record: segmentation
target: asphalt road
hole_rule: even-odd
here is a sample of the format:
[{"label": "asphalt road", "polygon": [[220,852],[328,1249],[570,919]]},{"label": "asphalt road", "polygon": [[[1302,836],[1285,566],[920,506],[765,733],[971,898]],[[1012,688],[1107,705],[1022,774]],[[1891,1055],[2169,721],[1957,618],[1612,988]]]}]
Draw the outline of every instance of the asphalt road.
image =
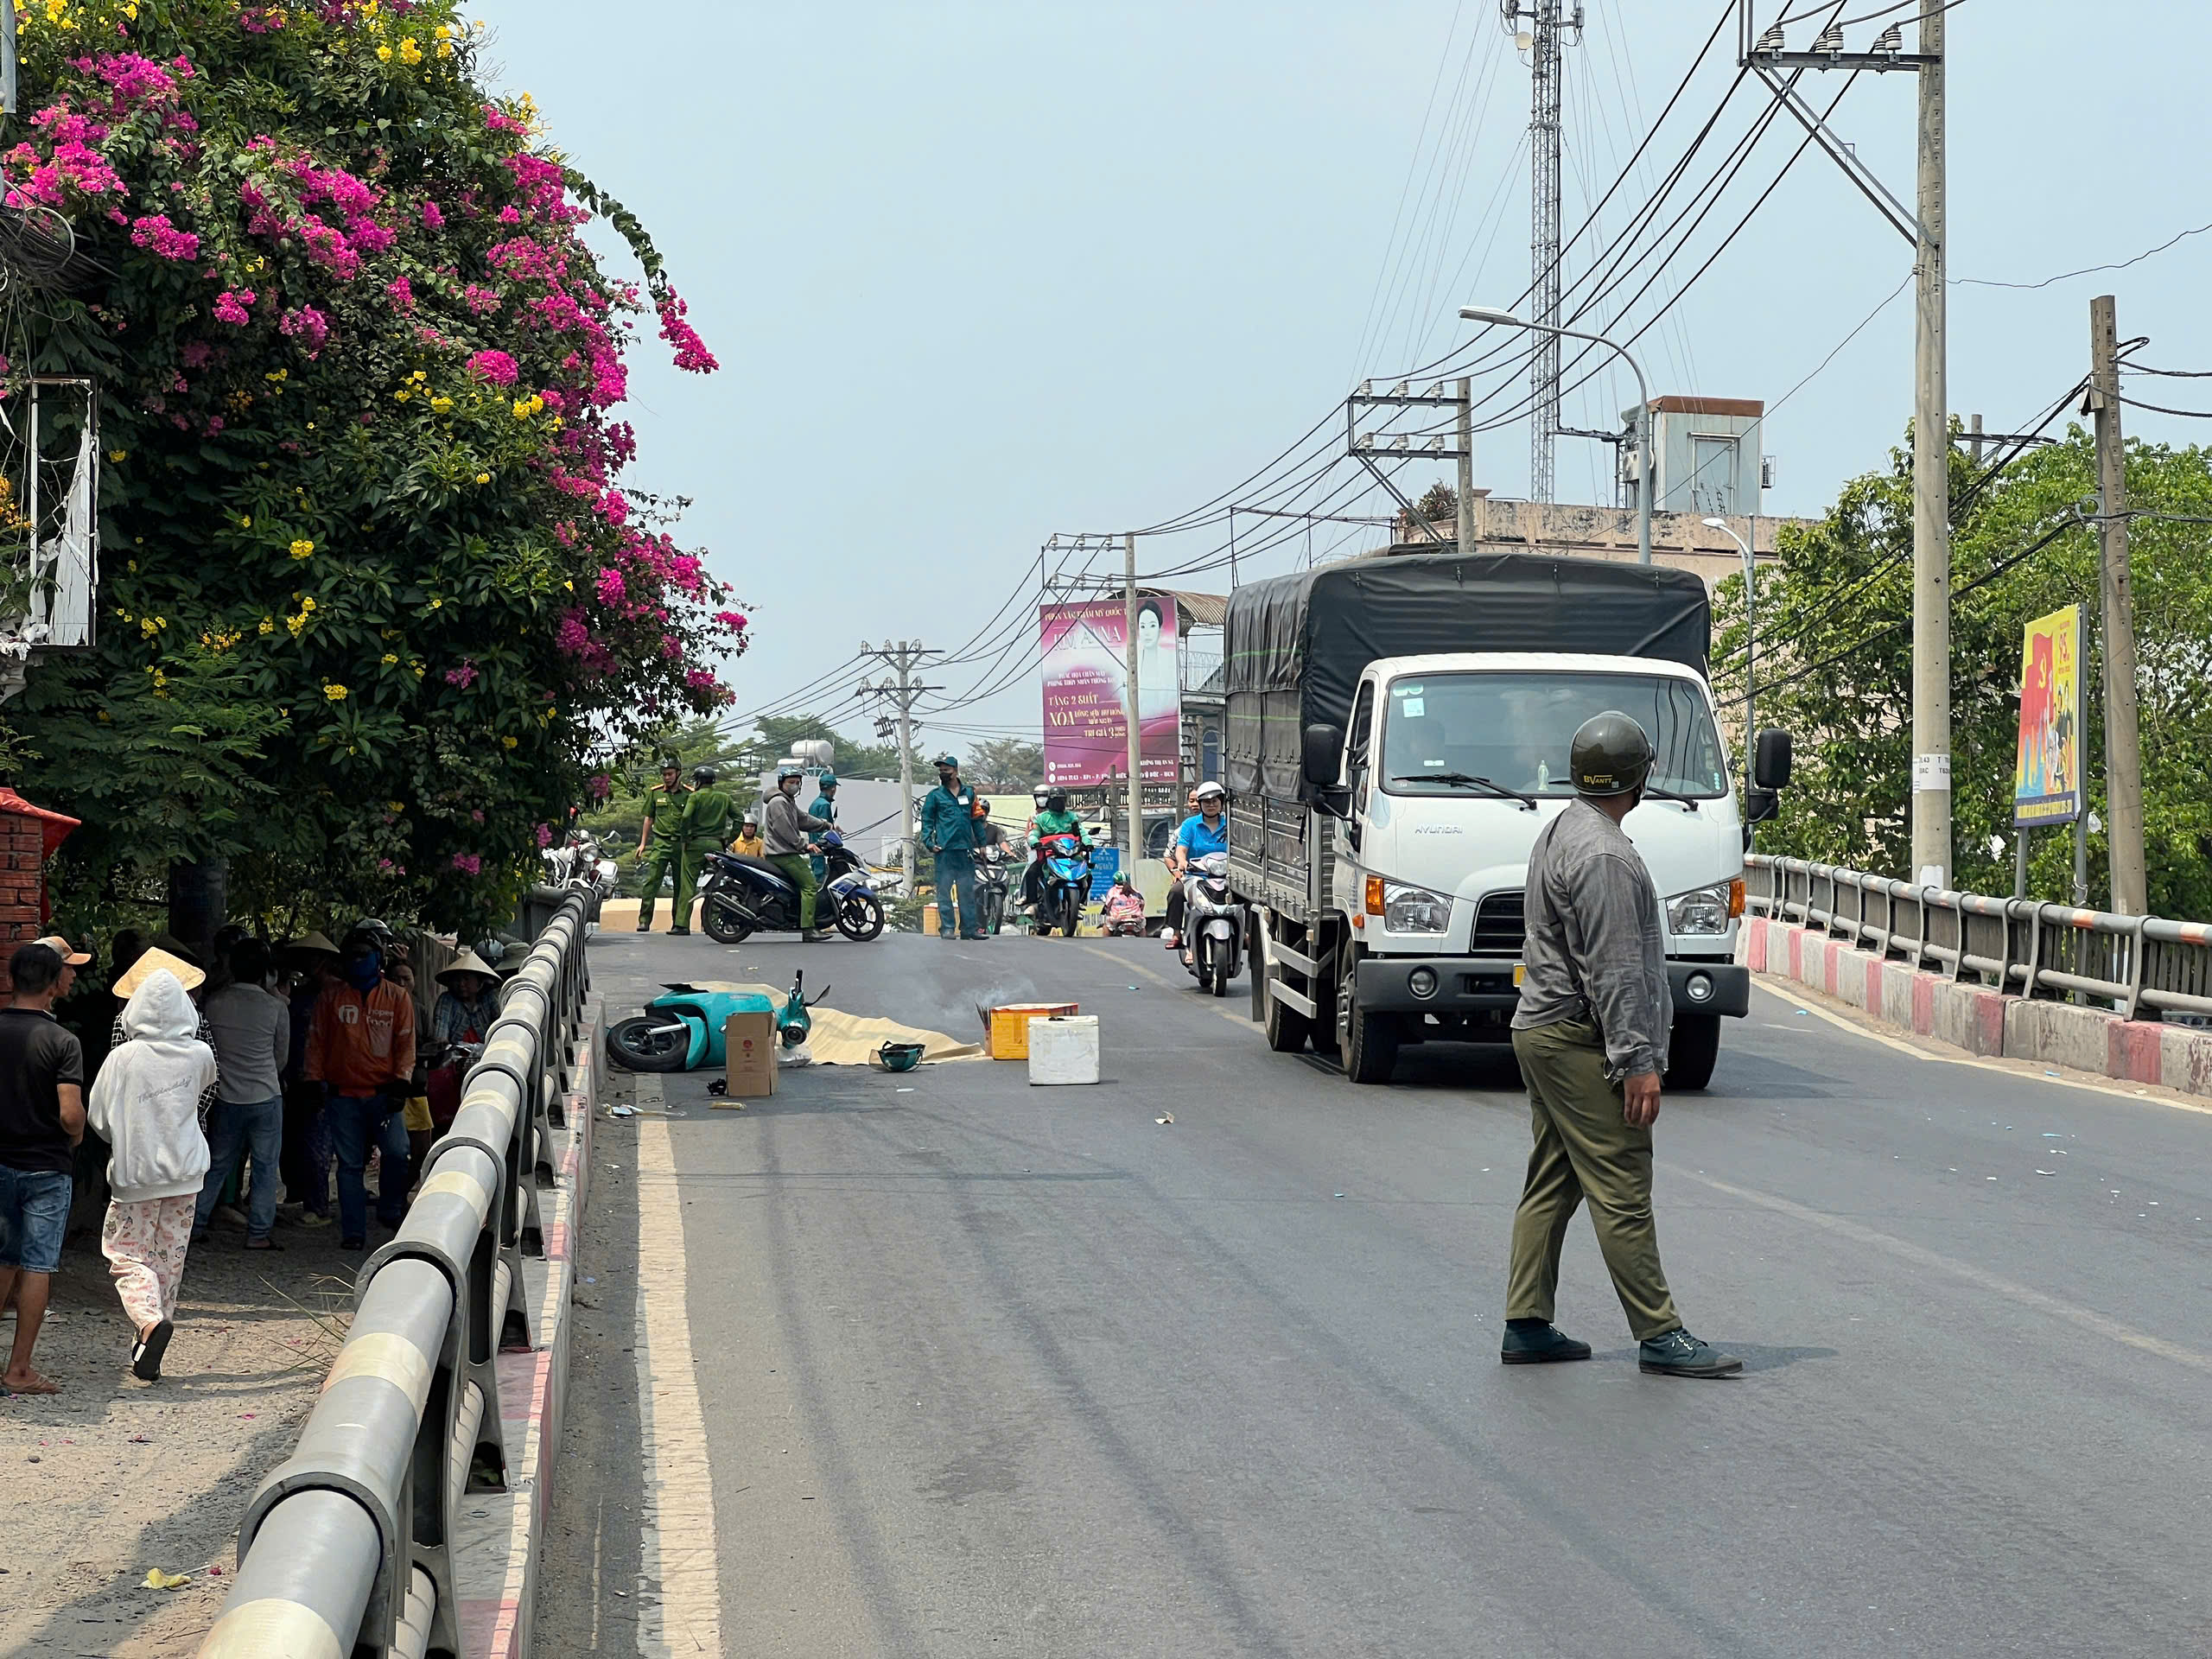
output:
[{"label": "asphalt road", "polygon": [[[634,1609],[658,1594],[639,1520],[678,1458],[656,1458],[631,1348],[642,1302],[677,1295],[687,1318],[709,1463],[719,1635],[668,1650],[851,1655],[2202,1655],[2212,1650],[2212,1115],[1899,1052],[1764,991],[1728,1033],[1713,1090],[1668,1099],[1658,1128],[1661,1244],[1689,1326],[1747,1358],[1734,1382],[1643,1377],[1586,1224],[1570,1236],[1559,1322],[1598,1348],[1591,1364],[1506,1370],[1497,1363],[1507,1238],[1529,1132],[1510,1060],[1446,1047],[1409,1052],[1395,1087],[1357,1090],[1314,1061],[1267,1052],[1243,998],[1202,999],[1154,943],[1005,938],[968,946],[897,937],[868,947],[602,938],[591,960],[612,1012],[627,1012],[660,977],[781,979],[802,959],[836,1005],[965,1032],[984,992],[1072,999],[1103,1019],[1108,1080],[1096,1089],[1031,1089],[1017,1064],[947,1064],[905,1077],[830,1068],[786,1076],[776,1098],[741,1113],[707,1110],[703,1077],[668,1081],[664,1175],[636,1176],[636,1124],[602,1122],[576,1368],[538,1626],[544,1652],[639,1651]],[[681,1220],[682,1274],[638,1272],[639,1205]]]}]

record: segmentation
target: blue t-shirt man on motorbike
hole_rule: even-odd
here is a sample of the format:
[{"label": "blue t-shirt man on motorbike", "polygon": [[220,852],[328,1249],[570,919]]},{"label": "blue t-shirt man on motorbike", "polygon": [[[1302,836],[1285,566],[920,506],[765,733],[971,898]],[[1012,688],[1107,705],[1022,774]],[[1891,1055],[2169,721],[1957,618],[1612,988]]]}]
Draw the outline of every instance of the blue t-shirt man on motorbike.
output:
[{"label": "blue t-shirt man on motorbike", "polygon": [[[1215,853],[1227,853],[1226,790],[1217,781],[1202,784],[1194,793],[1198,810],[1185,820],[1169,849],[1168,861],[1174,880],[1168,894],[1164,942],[1169,950],[1183,948],[1182,932],[1186,907],[1183,880],[1199,861]],[[1190,960],[1185,948],[1185,961]]]}]

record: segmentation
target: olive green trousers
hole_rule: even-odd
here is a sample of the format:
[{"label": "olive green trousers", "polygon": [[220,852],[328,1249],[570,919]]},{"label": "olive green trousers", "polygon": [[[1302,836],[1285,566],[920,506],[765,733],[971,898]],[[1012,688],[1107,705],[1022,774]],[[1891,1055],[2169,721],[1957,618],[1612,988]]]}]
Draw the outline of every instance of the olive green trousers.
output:
[{"label": "olive green trousers", "polygon": [[1535,1141],[1513,1229],[1506,1317],[1553,1319],[1561,1248],[1571,1217],[1586,1198],[1602,1254],[1634,1336],[1643,1341],[1681,1326],[1660,1260],[1651,1202],[1653,1166],[1651,1133],[1625,1122],[1621,1087],[1607,1078],[1603,1044],[1593,1025],[1569,1022],[1513,1033],[1513,1046],[1530,1097]]}]

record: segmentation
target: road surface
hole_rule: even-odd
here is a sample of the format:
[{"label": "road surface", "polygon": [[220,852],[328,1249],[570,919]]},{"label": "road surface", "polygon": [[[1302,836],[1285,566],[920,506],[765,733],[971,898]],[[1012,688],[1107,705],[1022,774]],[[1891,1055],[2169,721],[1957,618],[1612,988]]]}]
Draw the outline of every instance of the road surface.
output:
[{"label": "road surface", "polygon": [[543,1651],[821,1655],[2200,1655],[2212,1649],[2212,1114],[1900,1051],[1764,989],[1729,1033],[1712,1090],[1669,1098],[1658,1129],[1661,1244],[1690,1328],[1746,1357],[1739,1380],[1703,1383],[1643,1376],[1585,1222],[1570,1236],[1559,1322],[1597,1347],[1587,1365],[1504,1369],[1496,1363],[1507,1242],[1529,1128],[1510,1060],[1463,1049],[1409,1050],[1395,1087],[1356,1090],[1315,1059],[1269,1054],[1237,995],[1204,999],[1154,941],[887,939],[868,947],[616,937],[592,947],[611,1017],[632,1010],[662,978],[785,980],[801,960],[837,1006],[968,1033],[980,997],[1071,999],[1103,1018],[1108,1081],[1095,1089],[1030,1089],[1018,1064],[945,1064],[908,1076],[817,1069],[747,1111],[708,1110],[704,1077],[667,1079],[669,1116],[601,1123],[569,1421],[538,1611]]}]

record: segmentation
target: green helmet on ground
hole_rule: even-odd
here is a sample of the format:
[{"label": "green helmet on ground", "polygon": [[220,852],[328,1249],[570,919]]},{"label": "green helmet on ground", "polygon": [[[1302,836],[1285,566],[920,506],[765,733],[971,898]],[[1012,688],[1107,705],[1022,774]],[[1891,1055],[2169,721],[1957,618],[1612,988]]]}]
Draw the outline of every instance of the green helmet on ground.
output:
[{"label": "green helmet on ground", "polygon": [[1643,786],[1653,762],[1655,751],[1643,728],[1632,718],[1621,711],[1609,710],[1587,719],[1575,732],[1570,751],[1570,776],[1579,794],[1608,798],[1630,793]]}]

